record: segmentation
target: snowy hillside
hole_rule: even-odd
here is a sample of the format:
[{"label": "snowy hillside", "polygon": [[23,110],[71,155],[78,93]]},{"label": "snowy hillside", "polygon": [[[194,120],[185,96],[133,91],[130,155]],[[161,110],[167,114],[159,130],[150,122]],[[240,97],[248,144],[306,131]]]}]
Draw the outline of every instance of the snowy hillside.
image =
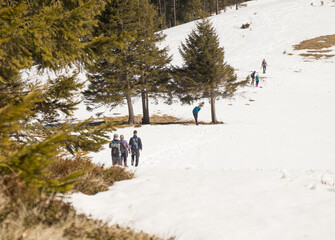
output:
[{"label": "snowy hillside", "polygon": [[[226,124],[192,126],[180,125],[148,126],[137,128],[144,145],[135,179],[117,183],[110,191],[91,196],[76,193],[72,197],[73,205],[80,211],[112,223],[118,223],[163,236],[176,235],[177,239],[188,240],[199,239],[203,240],[220,239],[248,240],[271,239],[289,240],[294,239],[335,239],[333,224],[335,217],[335,124],[335,57],[308,58],[300,55],[303,51],[295,51],[293,46],[305,40],[321,36],[335,34],[335,2],[331,0],[318,1],[314,0],[257,0],[238,10],[230,9],[225,13],[211,17],[225,51],[225,60],[237,69],[238,79],[243,79],[255,69],[262,78],[259,88],[248,86],[240,90],[239,95],[233,100],[218,100],[217,105],[217,118]],[[168,36],[162,46],[168,46],[173,57],[173,65],[179,65],[183,63],[177,49],[195,25],[193,22],[163,31]],[[151,113],[168,114],[191,120],[193,106],[167,105],[160,103],[150,106]],[[103,151],[94,155],[94,162],[111,165],[110,152],[107,148]],[[199,116],[201,121],[210,121],[210,108],[207,101]],[[91,115],[83,106],[77,113],[77,118],[85,118]],[[127,107],[121,107],[110,112],[106,111],[106,116],[116,113],[127,114]],[[267,74],[261,74],[261,61],[265,58],[269,64]],[[134,128],[118,130],[129,139]],[[134,106],[136,115],[140,113],[140,100]],[[335,46],[326,49],[328,55],[335,54]],[[241,25],[249,22],[250,28],[240,29]]]}]

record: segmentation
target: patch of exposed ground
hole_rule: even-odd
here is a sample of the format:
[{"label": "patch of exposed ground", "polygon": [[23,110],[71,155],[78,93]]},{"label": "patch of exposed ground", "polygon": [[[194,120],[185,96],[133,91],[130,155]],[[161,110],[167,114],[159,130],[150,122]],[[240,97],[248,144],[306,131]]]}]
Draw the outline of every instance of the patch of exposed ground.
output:
[{"label": "patch of exposed ground", "polygon": [[[166,115],[154,115],[150,116],[150,121],[152,125],[163,125],[176,124],[189,125],[193,125],[195,121],[191,120],[183,120],[177,117],[164,114]],[[127,127],[132,125],[128,123],[128,116],[119,116],[113,117],[115,116],[111,117],[107,117],[95,119],[96,122],[101,121],[111,121],[119,123],[120,127]],[[136,116],[135,117],[135,124],[133,125],[140,126],[142,123],[142,115],[138,115]],[[200,121],[199,124],[205,125],[209,125],[213,123],[208,122],[204,122]],[[223,122],[219,122],[219,124],[223,124]]]},{"label": "patch of exposed ground", "polygon": [[333,51],[331,50],[333,49],[328,49],[334,47],[335,45],[335,34],[333,35],[327,35],[314,38],[302,41],[302,42],[296,45],[294,45],[294,50],[298,51],[302,51],[307,50],[307,53],[300,53],[299,55],[306,58],[313,58],[317,60],[323,58],[330,58],[335,56],[334,54],[327,54]]}]

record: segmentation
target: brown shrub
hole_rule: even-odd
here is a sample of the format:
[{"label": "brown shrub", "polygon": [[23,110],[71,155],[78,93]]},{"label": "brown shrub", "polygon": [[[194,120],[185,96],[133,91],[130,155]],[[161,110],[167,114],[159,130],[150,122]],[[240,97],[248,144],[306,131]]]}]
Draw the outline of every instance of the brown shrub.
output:
[{"label": "brown shrub", "polygon": [[[22,201],[18,201],[14,204],[9,197],[0,192],[0,240],[14,240],[18,239],[33,240],[62,240],[101,239],[143,240],[160,240],[161,238],[141,232],[136,232],[129,228],[123,228],[117,225],[109,226],[100,221],[89,219],[84,215],[77,215],[75,211],[70,205],[58,200],[51,198],[40,199],[36,200],[34,206],[27,204]],[[10,205],[10,211],[7,210]],[[171,240],[175,238],[168,238]]]},{"label": "brown shrub", "polygon": [[47,170],[51,174],[48,176],[52,179],[62,179],[72,173],[78,171],[82,171],[83,175],[77,179],[78,180],[74,183],[73,190],[82,192],[82,193],[91,195],[95,194],[99,192],[108,190],[108,187],[114,184],[115,181],[127,180],[133,178],[134,174],[125,170],[124,168],[116,166],[108,168],[104,168],[104,166],[98,165],[93,164],[88,156],[84,153],[78,153],[76,156],[66,157],[63,156],[58,158],[56,162],[51,165]]}]

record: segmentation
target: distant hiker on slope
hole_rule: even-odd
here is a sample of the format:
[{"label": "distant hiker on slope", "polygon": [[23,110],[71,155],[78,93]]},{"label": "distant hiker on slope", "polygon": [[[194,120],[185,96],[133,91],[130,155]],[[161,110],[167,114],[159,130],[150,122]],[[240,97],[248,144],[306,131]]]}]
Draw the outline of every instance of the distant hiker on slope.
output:
[{"label": "distant hiker on slope", "polygon": [[123,163],[126,168],[127,166],[127,162],[128,152],[130,152],[130,146],[129,146],[127,141],[125,140],[123,135],[120,135],[121,143],[120,147],[121,153],[121,166]]},{"label": "distant hiker on slope", "polygon": [[121,142],[118,138],[118,134],[114,134],[114,136],[113,141],[109,144],[109,148],[111,148],[111,153],[113,166],[117,164],[121,164],[121,152],[120,148],[121,146]]},{"label": "distant hiker on slope", "polygon": [[256,71],[253,71],[251,75],[252,82],[251,80],[251,85],[254,86],[255,77],[256,73]]},{"label": "distant hiker on slope", "polygon": [[262,62],[263,74],[265,74],[266,73],[267,63],[264,58]]},{"label": "distant hiker on slope", "polygon": [[193,115],[197,126],[198,124],[198,114],[202,107],[203,107],[204,103],[203,102],[198,105],[200,106],[196,106],[193,110]]},{"label": "distant hiker on slope", "polygon": [[140,150],[142,150],[142,142],[140,138],[138,137],[137,136],[137,132],[136,130],[132,133],[134,134],[132,138],[129,140],[129,144],[131,148],[132,157],[131,162],[132,167],[134,164],[134,159],[136,155],[136,157],[135,167],[137,167],[139,162]]},{"label": "distant hiker on slope", "polygon": [[256,86],[257,88],[260,80],[258,73],[256,76]]}]

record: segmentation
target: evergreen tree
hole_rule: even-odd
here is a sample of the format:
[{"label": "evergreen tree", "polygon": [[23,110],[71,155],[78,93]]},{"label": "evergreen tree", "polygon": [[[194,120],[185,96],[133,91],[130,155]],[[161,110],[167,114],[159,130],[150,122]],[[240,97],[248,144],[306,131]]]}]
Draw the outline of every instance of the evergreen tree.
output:
[{"label": "evergreen tree", "polygon": [[183,58],[184,62],[183,66],[175,69],[175,80],[171,85],[172,93],[178,95],[182,103],[190,104],[195,101],[202,98],[209,98],[211,105],[211,109],[212,123],[217,123],[215,104],[216,100],[221,97],[231,97],[241,83],[236,82],[236,76],[233,68],[224,61],[224,49],[219,46],[219,39],[211,22],[207,19],[197,22],[196,29],[191,32],[186,40],[179,49],[180,53]]},{"label": "evergreen tree", "polygon": [[123,44],[117,45],[112,41],[106,42],[106,46],[111,50],[98,54],[98,60],[89,67],[89,77],[90,83],[88,89],[84,92],[85,100],[89,110],[103,106],[113,108],[121,104],[126,100],[128,107],[128,123],[134,123],[134,111],[131,97],[136,94],[135,90],[136,84],[134,69],[134,51],[131,43],[136,35],[137,23],[137,16],[140,9],[139,1],[129,0],[120,1],[118,0],[111,0],[106,3],[105,8],[98,17],[98,25],[94,30],[94,35],[98,36],[102,34],[106,37],[114,36],[119,39],[121,39]]},{"label": "evergreen tree", "polygon": [[134,112],[131,97],[141,93],[142,98],[143,114],[143,123],[150,123],[148,102],[149,94],[154,95],[163,91],[161,86],[163,81],[167,77],[166,70],[166,65],[170,60],[167,56],[166,49],[158,49],[156,43],[163,40],[164,36],[159,33],[154,33],[157,29],[157,11],[153,5],[144,0],[127,0],[123,1],[113,0],[108,1],[105,9],[98,18],[99,22],[95,32],[96,36],[102,34],[109,36],[114,35],[118,38],[124,39],[124,44],[117,46],[110,44],[111,51],[100,55],[100,59],[91,66],[89,75],[90,81],[89,89],[84,92],[87,105],[89,109],[104,106],[112,108],[127,101],[128,109],[128,123],[134,123]]},{"label": "evergreen tree", "polygon": [[139,89],[141,94],[143,115],[142,124],[150,124],[149,103],[149,97],[155,97],[161,93],[166,92],[165,87],[168,80],[168,65],[171,61],[166,48],[158,49],[157,44],[165,39],[165,35],[159,32],[156,32],[157,28],[156,20],[157,18],[157,13],[155,8],[153,5],[149,5],[140,12],[138,25],[137,36],[134,42],[135,62],[136,71],[139,75]]},{"label": "evergreen tree", "polygon": [[33,67],[42,70],[56,71],[68,66],[75,66],[79,68],[81,64],[89,61],[98,48],[106,39],[99,36],[91,37],[91,30],[95,24],[94,17],[102,7],[102,2],[98,0],[79,0],[44,1],[40,0],[22,1],[8,1],[0,0],[0,176],[14,176],[24,183],[26,187],[46,192],[63,191],[69,190],[71,183],[81,173],[74,173],[62,180],[49,179],[45,168],[63,154],[70,152],[74,154],[77,151],[98,151],[109,139],[106,133],[113,129],[113,124],[109,123],[95,127],[89,127],[89,120],[78,124],[65,123],[60,127],[46,128],[46,124],[59,121],[61,113],[70,117],[78,103],[75,99],[75,95],[83,84],[76,80],[76,74],[69,76],[60,76],[42,85],[33,84],[30,79],[22,80],[21,70]]}]

